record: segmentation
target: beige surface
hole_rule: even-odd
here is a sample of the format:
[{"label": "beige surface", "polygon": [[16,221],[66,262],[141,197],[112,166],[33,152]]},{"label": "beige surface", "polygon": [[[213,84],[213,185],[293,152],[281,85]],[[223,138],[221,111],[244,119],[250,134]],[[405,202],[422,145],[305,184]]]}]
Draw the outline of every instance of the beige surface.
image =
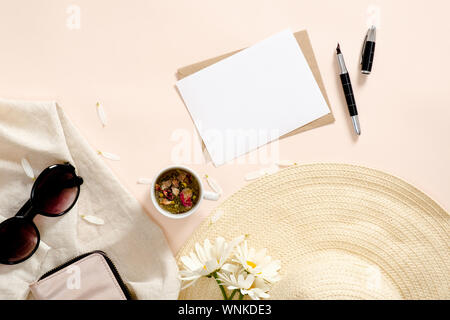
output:
[{"label": "beige surface", "polygon": [[[192,236],[179,253],[178,258],[192,251],[196,242],[202,243],[207,238],[213,241],[219,235],[231,239],[244,234],[248,235],[249,246],[259,249],[266,248],[273,259],[281,260],[281,281],[272,286],[271,295],[272,299],[450,299],[450,248],[450,216],[430,198],[412,186],[397,178],[382,172],[357,166],[337,164],[316,164],[290,167],[276,174],[262,178],[240,190],[220,205]],[[203,279],[180,293],[180,299],[221,299],[221,293],[214,279]]]},{"label": "beige surface", "polygon": [[[403,178],[429,195],[449,211],[450,205],[450,124],[449,65],[447,56],[450,51],[448,14],[450,7],[448,0],[400,0],[317,0],[246,0],[211,1],[157,0],[13,0],[0,2],[0,37],[2,44],[0,59],[0,95],[6,98],[33,100],[56,100],[94,148],[119,154],[122,161],[106,163],[164,229],[174,250],[179,248],[192,231],[217,203],[205,201],[203,208],[186,221],[173,221],[161,216],[151,205],[148,187],[135,184],[139,177],[151,177],[163,167],[171,164],[171,152],[177,142],[171,140],[172,133],[179,128],[194,133],[194,126],[184,105],[174,87],[178,68],[248,46],[286,28],[308,31],[336,122],[280,141],[280,157],[305,163],[318,162],[347,162],[377,168]],[[341,45],[352,78],[363,133],[359,139],[354,138],[337,72],[335,49],[337,40]],[[371,4],[380,7],[381,15],[373,72],[366,80],[360,75],[358,62],[362,41],[366,30],[367,10]],[[243,178],[246,173],[262,167],[258,165],[228,165],[215,169],[212,165],[196,164],[190,165],[201,174],[208,173],[219,181],[225,193],[221,201],[246,184]],[[66,25],[68,5],[77,4],[82,12],[80,29],[69,30]],[[108,126],[103,129],[97,118],[95,107],[97,100],[104,104],[108,117]]]}]

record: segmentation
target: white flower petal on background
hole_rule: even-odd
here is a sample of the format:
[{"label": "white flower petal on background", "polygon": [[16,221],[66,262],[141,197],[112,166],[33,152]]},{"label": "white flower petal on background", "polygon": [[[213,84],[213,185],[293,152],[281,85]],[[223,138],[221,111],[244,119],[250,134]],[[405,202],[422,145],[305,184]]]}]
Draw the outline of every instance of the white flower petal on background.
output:
[{"label": "white flower petal on background", "polygon": [[98,102],[96,104],[97,113],[100,120],[104,128],[107,124],[107,117],[103,107],[103,105]]},{"label": "white flower petal on background", "polygon": [[26,175],[30,178],[34,180],[35,178],[35,176],[32,168],[30,164],[26,158],[22,158],[21,160],[21,164],[24,170]]},{"label": "white flower petal on background", "polygon": [[147,184],[152,184],[153,180],[148,178],[139,178],[137,181],[138,184],[144,184],[149,185]]},{"label": "white flower petal on background", "polygon": [[206,173],[205,178],[212,190],[220,195],[224,194],[223,193],[223,190],[217,182],[217,181],[208,175]]},{"label": "white flower petal on background", "polygon": [[255,171],[247,173],[245,176],[245,180],[249,181],[257,179],[261,177],[262,175],[263,177],[263,172],[262,174],[260,170],[259,171]]},{"label": "white flower petal on background", "polygon": [[269,167],[263,168],[257,171],[250,172],[245,175],[245,180],[247,180],[248,181],[257,179],[265,175],[267,175],[275,173],[279,171],[279,167],[276,165],[272,165]]},{"label": "white flower petal on background", "polygon": [[119,161],[120,159],[120,157],[118,155],[111,153],[108,152],[98,151],[98,154],[102,156],[107,159],[115,161]]},{"label": "white flower petal on background", "polygon": [[266,175],[273,174],[279,171],[279,167],[276,165],[272,165],[272,166],[265,168],[264,168],[260,170],[263,175]]},{"label": "white flower petal on background", "polygon": [[98,225],[104,225],[104,220],[98,217],[90,215],[81,215],[81,218],[90,223]]},{"label": "white flower petal on background", "polygon": [[220,218],[225,212],[225,211],[220,209],[216,211],[211,217],[211,223],[213,223],[217,222]]},{"label": "white flower petal on background", "polygon": [[276,162],[277,165],[281,167],[287,167],[297,165],[298,163],[294,161],[288,160],[280,160]]}]

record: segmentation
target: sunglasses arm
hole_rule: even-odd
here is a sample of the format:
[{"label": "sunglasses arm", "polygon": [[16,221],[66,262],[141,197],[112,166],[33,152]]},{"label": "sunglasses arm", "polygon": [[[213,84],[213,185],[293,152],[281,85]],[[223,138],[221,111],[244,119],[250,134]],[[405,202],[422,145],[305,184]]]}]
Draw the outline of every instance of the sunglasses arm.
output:
[{"label": "sunglasses arm", "polygon": [[31,200],[28,200],[17,213],[16,216],[26,217],[32,220],[37,213],[33,210],[31,202]]}]

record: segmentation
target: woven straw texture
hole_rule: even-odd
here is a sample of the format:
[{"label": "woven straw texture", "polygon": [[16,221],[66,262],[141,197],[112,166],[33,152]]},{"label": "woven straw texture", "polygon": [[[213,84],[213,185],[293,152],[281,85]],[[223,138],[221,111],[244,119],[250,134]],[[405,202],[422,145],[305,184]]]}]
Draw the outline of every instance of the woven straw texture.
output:
[{"label": "woven straw texture", "polygon": [[[229,239],[242,234],[249,234],[248,244],[258,249],[265,247],[274,259],[280,259],[282,280],[273,286],[270,293],[272,299],[450,299],[450,285],[449,214],[421,191],[394,176],[375,170],[357,166],[340,164],[314,164],[290,167],[275,174],[263,177],[240,190],[218,206],[194,233],[176,256],[180,266],[179,258],[193,250],[195,242],[202,242],[206,238],[213,240],[219,235]],[[179,299],[222,299],[219,288],[213,279],[202,278],[193,286],[181,291]]]}]

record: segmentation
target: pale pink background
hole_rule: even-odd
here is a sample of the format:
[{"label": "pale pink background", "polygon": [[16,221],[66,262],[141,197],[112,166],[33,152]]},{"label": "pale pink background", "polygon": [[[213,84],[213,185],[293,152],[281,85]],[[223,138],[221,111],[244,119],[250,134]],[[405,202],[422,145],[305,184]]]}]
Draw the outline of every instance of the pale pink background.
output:
[{"label": "pale pink background", "polygon": [[[449,56],[450,50],[448,13],[450,9],[449,1],[365,0],[319,1],[246,0],[120,0],[0,0],[0,95],[4,98],[35,100],[56,100],[94,148],[119,154],[122,158],[120,162],[105,161],[163,229],[174,251],[178,249],[198,224],[219,203],[209,202],[187,220],[175,221],[161,216],[152,206],[149,195],[149,187],[136,184],[138,177],[152,177],[161,168],[171,164],[171,151],[177,143],[170,140],[173,130],[183,129],[193,132],[193,124],[185,107],[174,88],[176,69],[180,67],[233,50],[248,46],[286,28],[308,30],[336,119],[336,123],[280,141],[281,158],[295,160],[300,163],[323,162],[345,162],[376,168],[397,175],[421,189],[446,208],[450,209],[450,69]],[[355,140],[337,76],[335,49],[339,40],[352,78],[363,132],[359,139]],[[366,30],[367,8],[373,4],[382,10],[373,73],[364,81],[360,75],[358,61],[362,40]],[[191,165],[201,175],[208,173],[219,181],[225,192],[221,201],[247,183],[243,178],[246,173],[262,167],[257,165],[227,165],[216,169],[209,165]],[[67,8],[71,3],[81,7],[81,27],[78,31],[66,28]],[[110,124],[104,129],[100,124],[94,107],[97,100],[104,104]]]}]

